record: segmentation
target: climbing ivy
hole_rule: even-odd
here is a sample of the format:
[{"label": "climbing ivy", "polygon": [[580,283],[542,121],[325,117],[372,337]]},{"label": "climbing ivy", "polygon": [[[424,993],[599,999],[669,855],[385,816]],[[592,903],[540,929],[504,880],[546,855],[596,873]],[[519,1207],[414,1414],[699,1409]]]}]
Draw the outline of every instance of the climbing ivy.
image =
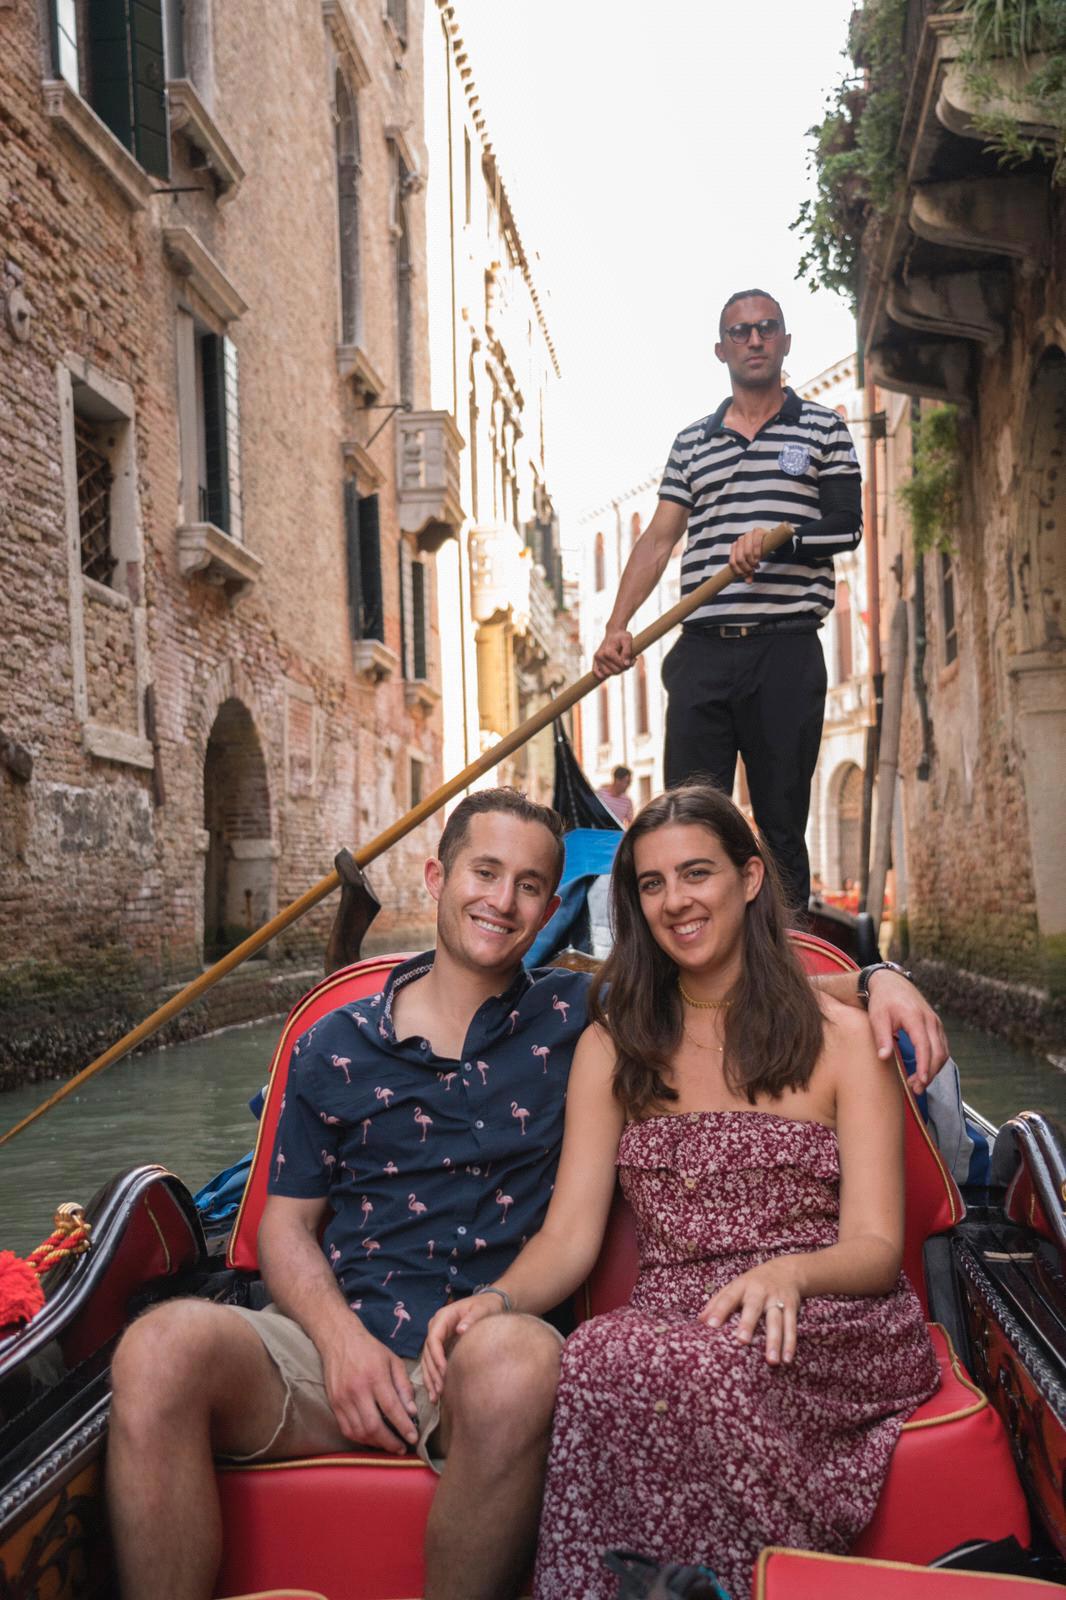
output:
[{"label": "climbing ivy", "polygon": [[[1050,154],[1053,183],[1066,184],[1066,0],[967,0],[964,9],[971,22],[970,37],[962,58],[969,86],[982,109],[974,121],[1004,165],[1016,165]],[[1002,78],[995,72],[993,63],[1005,60],[1021,62],[1025,69],[1020,86],[1005,93]],[[1034,105],[1043,124],[1051,132],[1039,138],[1022,132],[1017,112]],[[995,102],[1005,102],[1010,109],[995,109]]]},{"label": "climbing ivy", "polygon": [[854,13],[844,56],[851,63],[827,98],[824,120],[807,131],[814,143],[808,165],[814,180],[814,197],[803,201],[793,225],[805,244],[796,274],[813,288],[829,287],[855,301],[859,245],[865,229],[890,209],[897,194],[902,173],[897,149],[903,108],[902,46],[907,0],[866,0],[865,6]]},{"label": "climbing ivy", "polygon": [[[898,148],[905,94],[903,44],[907,0],[867,0],[854,15],[844,56],[850,64],[827,98],[824,119],[807,132],[813,142],[809,162],[815,194],[802,202],[793,226],[805,244],[796,274],[813,288],[828,288],[845,295],[855,305],[860,243],[892,208],[899,192],[903,169]],[[940,9],[970,19],[969,37],[962,58],[968,84],[981,107],[975,124],[1006,166],[1049,154],[1047,136],[1038,139],[1024,131],[1012,109],[1036,104],[1043,125],[1050,130],[1053,181],[1066,183],[1066,0],[941,0]],[[1028,69],[1018,90],[1006,95],[994,62],[1019,61]]]},{"label": "climbing ivy", "polygon": [[913,476],[897,491],[909,513],[915,550],[920,554],[933,550],[950,550],[957,523],[961,490],[961,462],[958,433],[958,407],[944,403],[925,411],[913,425],[914,443]]}]

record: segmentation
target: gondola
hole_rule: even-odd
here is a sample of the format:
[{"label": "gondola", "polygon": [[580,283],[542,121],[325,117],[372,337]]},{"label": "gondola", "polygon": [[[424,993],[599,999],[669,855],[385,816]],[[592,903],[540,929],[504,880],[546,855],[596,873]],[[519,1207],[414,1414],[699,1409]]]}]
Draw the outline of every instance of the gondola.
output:
[{"label": "gondola", "polygon": [[[959,1545],[978,1545],[972,1561],[994,1567],[1002,1540],[1032,1552],[1018,1593],[1050,1592],[1066,1575],[1066,1147],[1060,1131],[1041,1116],[1022,1112],[998,1131],[980,1181],[956,1185],[898,1065],[907,1104],[907,1214],[905,1266],[926,1307],[941,1365],[942,1387],[905,1426],[876,1515],[849,1559],[764,1551],[752,1587],[759,1600],[803,1600],[816,1594],[925,1595],[982,1595],[979,1574],[930,1569],[928,1564]],[[24,1327],[0,1332],[0,1600],[101,1600],[113,1593],[102,1476],[109,1402],[109,1361],[124,1326],[144,1308],[178,1294],[255,1307],[266,1299],[256,1257],[256,1230],[266,1192],[267,1168],[292,1045],[317,1016],[378,989],[399,955],[361,959],[353,947],[374,912],[362,874],[350,871],[331,943],[332,958],[346,957],[293,1008],[279,1037],[248,1175],[233,1222],[207,1226],[182,1182],[150,1162],[115,1176],[85,1208],[93,1246],[53,1272],[45,1305]],[[332,1600],[411,1600],[422,1592],[422,1532],[436,1481],[416,1457],[390,1458],[365,1449],[341,1456],[218,1469],[226,1544],[216,1595],[311,1592]],[[568,821],[568,893],[549,955],[570,965],[595,961],[595,894],[613,848],[611,819],[589,788],[560,729],[557,739],[557,803]],[[621,1303],[636,1274],[635,1238],[626,1207],[617,1197],[601,1258],[572,1305],[576,1321]],[[794,935],[809,971],[842,971],[869,954],[861,927],[833,922],[836,942],[809,930]],[[1000,1576],[993,1592],[1005,1598],[1015,1586]]]}]

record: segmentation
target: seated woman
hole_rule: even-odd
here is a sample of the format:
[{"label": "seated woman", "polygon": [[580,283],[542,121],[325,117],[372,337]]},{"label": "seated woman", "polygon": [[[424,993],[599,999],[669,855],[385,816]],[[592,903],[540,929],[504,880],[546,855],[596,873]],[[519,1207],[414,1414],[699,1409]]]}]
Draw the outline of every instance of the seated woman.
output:
[{"label": "seated woman", "polygon": [[600,1249],[617,1169],[637,1222],[641,1274],[628,1306],[583,1324],[565,1346],[541,1522],[535,1585],[536,1600],[597,1600],[616,1592],[601,1557],[610,1546],[638,1550],[664,1561],[707,1562],[733,1596],[747,1596],[758,1549],[771,1542],[843,1553],[872,1516],[902,1421],[937,1387],[937,1366],[916,1295],[900,1272],[903,1232],[903,1107],[896,1073],[877,1058],[866,1016],[813,993],[789,944],[776,872],[740,812],[718,790],[692,784],[645,805],[620,843],[612,878],[616,943],[594,990],[591,1025],[579,1043],[570,1080],[564,1147],[546,1222],[495,1288],[442,1309],[430,1325],[426,1356],[435,1384],[442,1380],[447,1340],[508,1307],[536,1313],[559,1303],[585,1279]]}]

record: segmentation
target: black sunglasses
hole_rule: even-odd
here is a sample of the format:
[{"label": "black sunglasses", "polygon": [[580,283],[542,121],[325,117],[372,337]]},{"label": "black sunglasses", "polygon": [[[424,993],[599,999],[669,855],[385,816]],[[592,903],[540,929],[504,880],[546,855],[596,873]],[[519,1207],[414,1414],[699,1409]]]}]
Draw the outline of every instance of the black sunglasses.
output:
[{"label": "black sunglasses", "polygon": [[731,341],[737,344],[744,344],[748,342],[753,331],[757,331],[761,339],[765,340],[771,338],[781,331],[782,324],[778,318],[766,318],[755,322],[740,322],[726,328],[725,331]]}]

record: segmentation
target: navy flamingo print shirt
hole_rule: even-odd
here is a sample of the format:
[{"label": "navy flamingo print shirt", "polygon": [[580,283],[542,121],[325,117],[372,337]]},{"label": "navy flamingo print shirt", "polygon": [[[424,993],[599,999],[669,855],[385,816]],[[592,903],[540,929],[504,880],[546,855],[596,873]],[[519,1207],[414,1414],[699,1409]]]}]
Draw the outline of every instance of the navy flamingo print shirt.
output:
[{"label": "navy flamingo print shirt", "polygon": [[397,966],[381,994],[345,1005],[314,1024],[295,1044],[271,1164],[269,1192],[291,1198],[328,1200],[333,1212],[322,1242],[345,1298],[372,1334],[404,1358],[419,1354],[430,1318],[441,1305],[500,1275],[543,1220],[553,1185],[563,1132],[565,1091],[574,1048],[586,1021],[587,976],[562,969],[523,970],[504,994],[486,1001],[474,1015],[459,1060],[438,1058],[422,1037],[397,1038],[392,1019],[392,999],[400,987],[430,971],[432,951]]}]

